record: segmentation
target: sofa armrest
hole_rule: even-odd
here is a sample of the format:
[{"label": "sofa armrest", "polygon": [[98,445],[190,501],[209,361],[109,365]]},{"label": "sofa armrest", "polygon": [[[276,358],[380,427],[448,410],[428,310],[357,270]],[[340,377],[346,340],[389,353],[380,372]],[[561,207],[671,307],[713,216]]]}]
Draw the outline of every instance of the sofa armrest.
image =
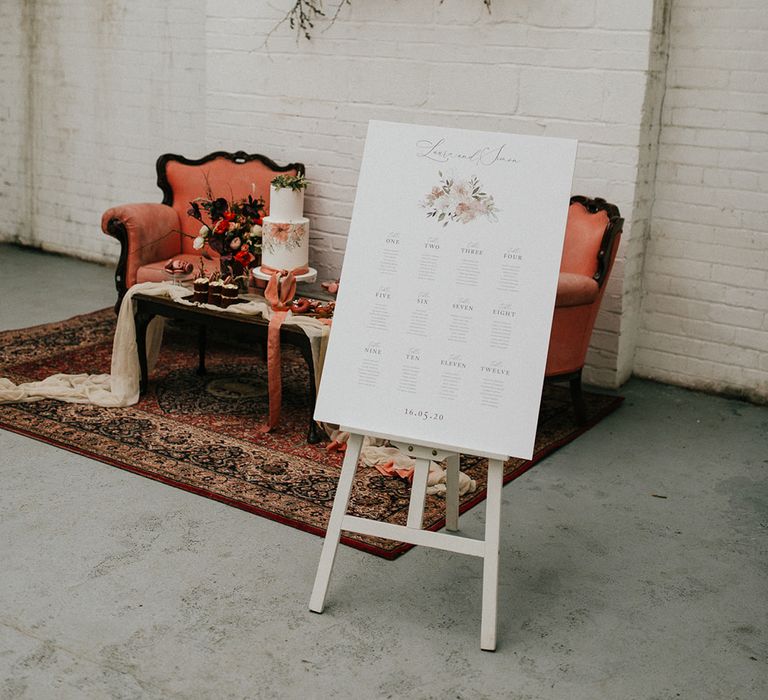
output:
[{"label": "sofa armrest", "polygon": [[130,286],[136,283],[136,274],[139,267],[148,263],[172,257],[181,251],[181,237],[179,217],[176,211],[170,206],[154,203],[138,203],[114,207],[103,213],[101,225],[104,232],[120,241],[122,249],[115,276],[118,293],[120,298]]},{"label": "sofa armrest", "polygon": [[598,282],[592,277],[577,273],[559,272],[555,307],[568,307],[592,304],[598,298],[599,288]]}]

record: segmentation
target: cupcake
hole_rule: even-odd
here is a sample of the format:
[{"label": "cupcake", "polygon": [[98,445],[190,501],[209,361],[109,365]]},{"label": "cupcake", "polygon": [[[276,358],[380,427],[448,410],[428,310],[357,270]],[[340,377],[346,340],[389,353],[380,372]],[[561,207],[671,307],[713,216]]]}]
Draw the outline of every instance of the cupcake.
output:
[{"label": "cupcake", "polygon": [[238,286],[232,282],[222,285],[221,294],[222,307],[225,308],[233,303],[237,299],[238,293]]},{"label": "cupcake", "polygon": [[221,280],[214,280],[209,283],[208,303],[217,306],[221,306],[221,298],[223,283]]},{"label": "cupcake", "polygon": [[193,281],[193,287],[194,291],[193,298],[193,302],[205,303],[208,301],[209,281],[208,277],[199,277]]}]

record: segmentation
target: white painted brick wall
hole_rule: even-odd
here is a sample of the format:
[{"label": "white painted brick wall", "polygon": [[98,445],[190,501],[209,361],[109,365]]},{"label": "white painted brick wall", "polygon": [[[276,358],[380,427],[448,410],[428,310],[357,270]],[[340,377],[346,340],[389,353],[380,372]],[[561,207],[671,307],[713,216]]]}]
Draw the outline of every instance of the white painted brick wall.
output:
[{"label": "white painted brick wall", "polygon": [[[160,201],[161,194],[155,183],[154,163],[161,152],[178,151],[195,156],[203,155],[205,98],[204,1],[193,3],[176,0],[163,3],[123,0],[96,3],[59,0],[39,0],[21,4],[28,15],[28,40],[34,47],[28,59],[26,84],[16,103],[21,105],[26,94],[34,130],[25,136],[29,169],[25,188],[29,206],[15,230],[2,233],[13,240],[83,258],[104,261],[117,259],[119,245],[100,231],[100,216],[107,207],[131,201]],[[3,138],[1,162],[6,163],[14,146]],[[13,51],[12,45],[3,43],[3,54]],[[2,2],[0,18],[10,9]],[[3,31],[1,42],[7,41],[8,33]]]},{"label": "white painted brick wall", "polygon": [[[168,2],[21,0],[0,5],[3,26],[19,28],[0,35],[0,208],[0,237],[97,260],[115,260],[118,246],[98,231],[101,211],[125,201],[159,201],[153,166],[159,153],[173,151],[195,157],[215,149],[260,151],[280,161],[303,160],[313,181],[306,207],[312,222],[312,260],[324,277],[335,276],[341,266],[367,121],[378,118],[580,139],[573,192],[603,197],[617,204],[628,222],[592,340],[585,377],[593,383],[616,386],[635,368],[643,375],[695,386],[765,394],[766,359],[760,345],[768,331],[765,253],[768,129],[765,14],[762,0],[675,0],[669,35],[662,32],[666,0],[576,0],[541,3],[495,0],[491,16],[478,0],[353,0],[330,29],[319,23],[312,42],[298,42],[285,24],[264,41],[292,0],[172,0]],[[657,156],[658,114],[665,88],[663,131]],[[666,39],[673,46],[666,80]]]},{"label": "white painted brick wall", "polygon": [[206,26],[208,51],[207,144],[210,149],[231,145],[265,153],[279,161],[302,160],[312,181],[305,206],[312,223],[311,260],[323,277],[336,276],[341,266],[367,120],[383,119],[576,138],[580,141],[573,193],[602,196],[618,205],[627,219],[623,246],[599,316],[585,374],[586,381],[613,386],[617,385],[622,310],[628,297],[624,290],[624,250],[636,250],[632,263],[637,270],[629,299],[639,299],[643,241],[632,247],[638,175],[649,131],[644,115],[653,19],[653,0],[638,3],[607,0],[575,0],[551,3],[496,1],[490,16],[479,0],[412,1],[354,0],[330,29],[318,24],[311,42],[298,43],[286,24],[272,34],[265,48],[264,39],[292,3],[288,0],[262,4],[240,0],[209,0]]},{"label": "white painted brick wall", "polygon": [[[41,0],[21,4],[31,14],[30,31],[19,35],[35,47],[28,64],[28,101],[34,127],[32,138],[3,139],[2,159],[24,147],[29,155],[27,175],[12,177],[22,193],[18,227],[9,234],[22,242],[97,260],[115,260],[118,246],[99,232],[99,216],[107,206],[127,201],[158,201],[153,165],[159,153],[173,150],[193,157],[215,149],[260,151],[282,162],[305,161],[313,184],[306,201],[312,222],[312,261],[324,277],[336,276],[341,266],[367,121],[374,118],[577,138],[580,142],[573,192],[604,197],[618,204],[628,221],[624,245],[599,318],[586,375],[587,380],[615,386],[619,377],[621,314],[626,303],[624,250],[642,251],[642,245],[632,245],[638,174],[643,166],[644,109],[653,17],[653,1],[623,2],[620,12],[612,0],[574,0],[554,3],[496,2],[490,16],[479,0],[355,0],[329,29],[318,24],[313,41],[298,43],[287,25],[280,26],[264,47],[264,39],[284,15],[292,1],[205,0],[160,2],[119,0],[98,3]],[[16,50],[6,40],[2,54],[12,67]]]},{"label": "white painted brick wall", "polygon": [[27,87],[29,52],[28,33],[30,16],[28,7],[23,2],[2,2],[0,6],[0,26],[4,27],[0,35],[0,240],[12,240],[20,234],[28,218],[31,202],[27,189],[27,179],[29,175],[28,128],[28,92]]},{"label": "white painted brick wall", "polygon": [[655,193],[652,230],[645,262],[643,307],[634,366],[638,375],[691,387],[732,393],[763,401],[768,400],[768,160],[768,13],[762,0],[675,0],[672,13],[670,54]]},{"label": "white painted brick wall", "polygon": [[639,156],[634,177],[633,207],[631,211],[623,211],[626,221],[622,250],[623,254],[617,262],[622,286],[618,305],[607,307],[618,316],[617,344],[614,385],[621,385],[632,373],[640,317],[643,268],[651,221],[651,210],[657,162],[660,114],[664,91],[668,50],[669,0],[654,0],[650,14],[651,28],[649,38],[648,69],[645,75],[645,89],[640,110],[641,118],[638,136]]}]

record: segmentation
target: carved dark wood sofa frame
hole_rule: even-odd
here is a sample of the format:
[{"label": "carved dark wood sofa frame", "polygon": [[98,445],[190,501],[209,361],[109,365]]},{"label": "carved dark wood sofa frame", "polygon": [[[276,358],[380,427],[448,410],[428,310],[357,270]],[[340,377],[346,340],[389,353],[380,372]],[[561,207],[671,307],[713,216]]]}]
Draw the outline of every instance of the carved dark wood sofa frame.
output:
[{"label": "carved dark wood sofa frame", "polygon": [[[582,391],[582,372],[594,324],[617,251],[624,222],[617,207],[603,199],[571,196],[565,243],[548,356],[545,382],[569,382],[571,394],[577,421],[582,425],[586,420],[586,408]],[[569,269],[578,255],[573,253],[573,239],[568,238],[584,234],[595,240],[591,247],[586,245],[589,252],[581,250],[580,275],[573,274]],[[579,278],[587,275],[594,281],[590,286],[589,280]]]},{"label": "carved dark wood sofa frame", "polygon": [[[114,310],[118,310],[126,290],[137,281],[137,259],[143,263],[164,260],[179,254],[193,254],[191,243],[200,224],[186,214],[190,199],[206,195],[205,186],[210,185],[217,196],[240,198],[252,193],[249,182],[258,183],[255,193],[269,202],[269,182],[275,175],[283,173],[304,174],[304,165],[297,162],[282,166],[266,156],[239,151],[235,152],[216,151],[198,159],[191,159],[175,154],[162,154],[156,162],[157,184],[163,195],[161,204],[129,204],[111,208],[102,217],[102,231],[120,241],[121,250],[115,273],[115,284],[118,296]],[[215,182],[209,182],[206,167],[216,170]],[[169,169],[174,171],[173,177],[169,175]],[[173,209],[177,218],[168,211]]]}]

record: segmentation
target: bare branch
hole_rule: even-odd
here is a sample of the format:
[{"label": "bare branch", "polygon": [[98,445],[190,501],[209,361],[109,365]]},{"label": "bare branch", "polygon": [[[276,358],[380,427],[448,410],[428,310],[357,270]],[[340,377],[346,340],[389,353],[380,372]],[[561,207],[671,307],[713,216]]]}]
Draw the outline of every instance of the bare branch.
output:
[{"label": "bare branch", "polygon": [[[276,26],[268,33],[264,43],[265,46],[270,37],[286,20],[292,29],[296,31],[297,40],[304,38],[310,41],[312,32],[317,21],[327,16],[323,8],[322,0],[294,0],[294,4]],[[324,31],[331,27],[336,21],[345,5],[351,6],[351,0],[340,0]],[[481,0],[490,14],[492,0]]]}]

